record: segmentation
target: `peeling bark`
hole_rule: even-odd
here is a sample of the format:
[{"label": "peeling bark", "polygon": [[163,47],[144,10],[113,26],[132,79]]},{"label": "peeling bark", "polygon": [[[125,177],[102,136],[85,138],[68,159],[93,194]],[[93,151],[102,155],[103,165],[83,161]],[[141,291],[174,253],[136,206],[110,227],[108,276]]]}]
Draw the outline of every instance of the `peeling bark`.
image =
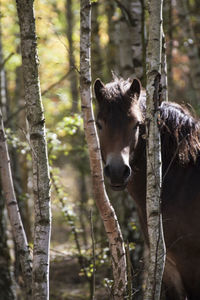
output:
[{"label": "peeling bark", "polygon": [[33,273],[32,275],[33,299],[38,300],[49,299],[49,250],[51,226],[50,197],[50,180],[48,163],[46,137],[45,136],[45,122],[39,82],[38,69],[37,40],[35,30],[35,20],[33,6],[33,1],[16,0],[20,27],[22,60],[25,92],[26,110],[29,129],[30,144],[32,152],[33,176],[34,205],[35,209],[34,239],[33,260]]},{"label": "peeling bark", "polygon": [[161,187],[162,173],[161,150],[161,146],[160,135],[158,126],[159,122],[159,113],[158,108],[160,104],[161,67],[162,39],[162,0],[150,0],[149,7],[149,17],[151,21],[149,24],[149,33],[147,53],[147,96],[146,119],[146,129],[147,141],[146,145],[147,161],[147,184],[146,205],[150,255],[149,256],[149,262],[147,279],[144,299],[147,300],[160,299],[160,292],[165,260],[165,247],[162,224],[161,203]]},{"label": "peeling bark", "polygon": [[126,261],[124,244],[120,228],[114,210],[111,205],[105,190],[103,175],[99,141],[97,135],[92,106],[91,85],[90,53],[91,18],[91,5],[90,0],[81,0],[81,23],[80,56],[80,89],[84,122],[84,128],[89,150],[90,162],[93,184],[93,191],[95,200],[105,227],[106,232],[109,240],[112,262],[114,282],[113,289],[113,297],[117,300],[124,299],[126,288],[127,279],[126,272]]}]

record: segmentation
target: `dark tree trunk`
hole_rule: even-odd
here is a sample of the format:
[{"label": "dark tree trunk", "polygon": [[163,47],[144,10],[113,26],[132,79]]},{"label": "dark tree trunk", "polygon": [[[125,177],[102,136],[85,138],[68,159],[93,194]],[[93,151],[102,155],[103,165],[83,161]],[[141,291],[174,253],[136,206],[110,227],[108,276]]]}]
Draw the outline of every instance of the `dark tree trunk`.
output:
[{"label": "dark tree trunk", "polygon": [[106,61],[108,78],[104,78],[109,81],[110,81],[111,73],[111,71],[113,71],[117,74],[119,74],[118,57],[118,50],[116,34],[116,28],[118,20],[114,20],[115,10],[116,5],[115,5],[113,1],[108,1],[103,5],[105,5],[105,9],[107,18],[108,26],[108,36],[109,40],[107,45],[106,54]]},{"label": "dark tree trunk", "polygon": [[169,99],[172,99],[172,93],[174,84],[173,83],[173,57],[172,53],[173,49],[173,23],[174,19],[173,17],[172,0],[168,0],[164,1],[164,7],[163,22],[164,32],[166,33],[165,37],[167,46],[166,46],[167,66],[167,78],[168,84],[169,90],[168,88]]},{"label": "dark tree trunk", "polygon": [[72,0],[66,0],[66,15],[67,25],[67,29],[68,49],[69,64],[70,70],[70,74],[69,76],[71,93],[72,101],[72,105],[71,109],[73,113],[78,111],[78,81],[76,68],[75,64],[76,64],[75,60],[74,49],[73,35],[74,25],[74,19],[72,5]]},{"label": "dark tree trunk", "polygon": [[79,186],[80,202],[79,206],[80,205],[79,211],[80,217],[79,215],[80,221],[80,223],[82,230],[83,243],[86,248],[87,248],[88,244],[86,229],[86,222],[88,222],[88,212],[86,208],[88,198],[86,182],[86,175],[84,171],[85,170],[81,171],[80,172]]},{"label": "dark tree trunk", "polygon": [[102,56],[101,49],[99,34],[99,24],[98,20],[99,10],[99,2],[94,2],[92,3],[91,18],[91,24],[92,28],[91,33],[91,64],[92,78],[94,78],[94,79],[98,77],[102,78],[103,74]]},{"label": "dark tree trunk", "polygon": [[[28,201],[29,194],[28,187],[28,174],[30,171],[30,163],[28,167],[27,159],[24,159],[24,155],[22,155],[18,152],[16,148],[11,148],[11,160],[12,164],[13,176],[14,185],[21,215],[27,237],[29,242],[33,240],[32,232],[31,215],[30,209]],[[22,128],[26,128],[26,117],[24,95],[24,90],[23,75],[22,66],[17,66],[15,70],[16,75],[15,88],[14,96],[12,100],[12,109],[13,113],[21,107],[25,107],[20,112],[15,115],[15,117],[8,122],[8,126],[10,126],[14,131],[17,127]]]},{"label": "dark tree trunk", "polygon": [[16,287],[14,284],[13,272],[11,269],[11,263],[9,249],[7,242],[7,233],[6,235],[7,227],[5,209],[5,200],[1,193],[0,195],[0,299],[5,300],[15,300],[16,298]]}]

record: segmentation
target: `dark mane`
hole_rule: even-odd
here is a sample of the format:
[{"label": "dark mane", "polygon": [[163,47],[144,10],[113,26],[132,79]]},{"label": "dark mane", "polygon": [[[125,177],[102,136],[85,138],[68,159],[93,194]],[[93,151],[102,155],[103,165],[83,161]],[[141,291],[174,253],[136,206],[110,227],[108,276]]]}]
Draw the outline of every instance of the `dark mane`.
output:
[{"label": "dark mane", "polygon": [[[171,159],[172,157],[177,159],[182,164],[186,164],[192,161],[195,162],[200,153],[200,123],[191,113],[187,108],[182,105],[172,102],[162,102],[160,109],[160,124],[162,147],[162,154],[166,160],[166,158]],[[140,101],[140,107],[145,115],[146,104],[146,100],[144,96]]]}]

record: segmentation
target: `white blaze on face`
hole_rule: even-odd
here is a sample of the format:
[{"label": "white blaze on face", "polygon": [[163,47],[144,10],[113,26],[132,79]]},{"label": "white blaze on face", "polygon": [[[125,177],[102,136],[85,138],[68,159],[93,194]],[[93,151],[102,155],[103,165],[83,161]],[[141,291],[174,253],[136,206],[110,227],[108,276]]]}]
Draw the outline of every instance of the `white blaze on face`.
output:
[{"label": "white blaze on face", "polygon": [[130,148],[129,146],[124,148],[119,152],[110,152],[107,156],[106,161],[106,165],[111,165],[113,163],[118,164],[122,164],[130,166],[129,165],[129,152]]}]

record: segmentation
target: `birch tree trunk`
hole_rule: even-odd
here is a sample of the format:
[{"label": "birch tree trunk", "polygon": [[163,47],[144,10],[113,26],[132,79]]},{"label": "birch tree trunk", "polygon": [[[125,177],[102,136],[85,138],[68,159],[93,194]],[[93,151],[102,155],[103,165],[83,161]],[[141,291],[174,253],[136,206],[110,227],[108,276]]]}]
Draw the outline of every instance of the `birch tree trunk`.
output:
[{"label": "birch tree trunk", "polygon": [[[116,62],[118,61],[118,47],[115,34],[116,35],[115,30],[116,32],[117,21],[114,20],[115,10],[115,6],[113,2],[111,1],[106,1],[104,5],[105,5],[105,11],[107,19],[108,27],[108,33],[109,41],[107,45],[106,54],[106,74],[110,74],[111,71],[114,71],[116,74],[119,70],[118,69],[118,66]],[[109,79],[111,78],[107,78],[105,79]]]},{"label": "birch tree trunk", "polygon": [[95,200],[105,227],[106,232],[109,240],[109,244],[111,253],[114,282],[113,289],[113,295],[115,300],[120,300],[124,299],[126,288],[127,277],[126,274],[126,259],[123,239],[119,225],[114,210],[111,205],[105,190],[102,168],[100,149],[94,118],[92,106],[91,83],[90,54],[91,19],[91,5],[90,0],[81,0],[81,26],[80,49],[80,88],[82,107],[84,122],[84,128],[89,150],[90,162],[93,184],[93,191]]},{"label": "birch tree trunk", "polygon": [[181,23],[182,32],[184,32],[184,36],[186,37],[187,43],[187,51],[190,62],[190,71],[192,82],[193,87],[195,92],[195,102],[194,104],[199,107],[200,107],[199,99],[200,91],[200,58],[199,54],[195,36],[190,17],[190,14],[188,8],[188,4],[187,0],[177,0],[177,7],[179,16]]},{"label": "birch tree trunk", "polygon": [[141,0],[131,0],[129,5],[132,18],[131,35],[131,39],[132,41],[131,46],[132,54],[133,68],[135,76],[141,80],[142,80],[143,76],[144,76],[143,71],[144,73],[143,66],[144,55],[143,42],[143,38],[144,34],[143,30],[144,30],[143,26],[142,13],[143,15],[142,9],[143,9]]},{"label": "birch tree trunk", "polygon": [[132,16],[130,13],[130,1],[128,0],[124,0],[122,4],[122,1],[117,1],[117,3],[121,10],[122,14],[122,15],[116,27],[116,37],[118,40],[119,61],[115,62],[120,65],[120,75],[125,78],[132,77],[136,77],[133,63],[132,50],[133,49],[131,49],[133,36],[132,35],[132,25],[130,21]]},{"label": "birch tree trunk", "polygon": [[146,300],[156,300],[160,299],[161,284],[165,260],[165,247],[162,224],[161,203],[161,186],[162,174],[161,151],[161,146],[160,135],[158,126],[159,120],[159,113],[158,109],[160,102],[161,68],[162,32],[162,0],[150,0],[149,7],[149,19],[151,20],[149,24],[149,34],[147,52],[147,97],[146,120],[146,127],[147,141],[146,145],[147,167],[147,189],[146,202],[147,218],[150,254],[146,287],[144,298]]},{"label": "birch tree trunk", "polygon": [[168,101],[168,85],[167,68],[167,62],[166,49],[166,45],[165,36],[163,32],[162,39],[162,56],[161,71],[161,75],[162,93],[162,101]]},{"label": "birch tree trunk", "polygon": [[48,162],[47,151],[47,147],[45,135],[45,122],[39,82],[38,69],[37,40],[35,30],[35,20],[33,8],[33,0],[16,0],[20,27],[21,41],[21,46],[23,70],[27,118],[29,126],[29,130],[30,144],[32,152],[33,174],[33,184],[35,211],[34,240],[32,286],[33,288],[33,299],[38,300],[49,299],[49,251],[51,224],[50,199],[50,182]]},{"label": "birch tree trunk", "polygon": [[143,36],[142,15],[142,2],[139,0],[125,0],[123,1],[119,0],[115,0],[122,12],[122,16],[120,21],[116,29],[116,37],[118,41],[119,61],[116,62],[120,65],[120,72],[124,78],[129,76],[133,77],[137,77],[142,80],[143,76],[143,39],[142,41]]},{"label": "birch tree trunk", "polygon": [[192,12],[193,21],[193,25],[194,23],[193,28],[194,32],[196,41],[199,51],[200,54],[200,16],[199,18],[200,14],[200,11],[199,0],[195,0],[193,4],[189,2],[188,4],[189,6],[190,15]]},{"label": "birch tree trunk", "polygon": [[22,272],[27,294],[27,298],[31,293],[31,259],[28,244],[19,212],[19,210],[15,195],[11,171],[10,162],[4,130],[2,111],[4,111],[4,118],[7,119],[7,102],[6,79],[6,73],[3,64],[2,34],[1,18],[0,16],[0,66],[1,64],[0,73],[0,102],[1,106],[0,111],[0,168],[1,182],[0,205],[0,299],[8,300],[12,299],[12,300],[16,299],[16,292],[14,289],[14,278],[12,277],[10,256],[9,252],[9,248],[7,244],[7,232],[5,209],[5,205],[6,203],[14,238],[16,245],[16,251],[20,261]]},{"label": "birch tree trunk", "polygon": [[32,277],[31,273],[32,271],[31,262],[32,260],[30,254],[25,232],[23,226],[14,190],[10,162],[4,129],[2,113],[0,109],[0,166],[1,180],[3,192],[3,196],[5,197],[8,213],[16,245],[17,255],[19,258],[22,270],[23,278],[25,283],[27,298],[28,300],[31,295],[31,290],[32,282],[31,284]]},{"label": "birch tree trunk", "polygon": [[167,64],[167,80],[168,84],[167,84],[169,88],[168,89],[168,96],[170,100],[172,98],[174,82],[173,79],[173,54],[172,56],[173,48],[173,33],[174,23],[173,25],[174,19],[174,15],[173,17],[174,12],[172,6],[172,1],[174,0],[167,0],[162,4],[164,5],[163,10],[164,23],[163,26],[164,30],[166,33],[166,38],[167,46],[165,50],[167,54],[166,56]]}]

